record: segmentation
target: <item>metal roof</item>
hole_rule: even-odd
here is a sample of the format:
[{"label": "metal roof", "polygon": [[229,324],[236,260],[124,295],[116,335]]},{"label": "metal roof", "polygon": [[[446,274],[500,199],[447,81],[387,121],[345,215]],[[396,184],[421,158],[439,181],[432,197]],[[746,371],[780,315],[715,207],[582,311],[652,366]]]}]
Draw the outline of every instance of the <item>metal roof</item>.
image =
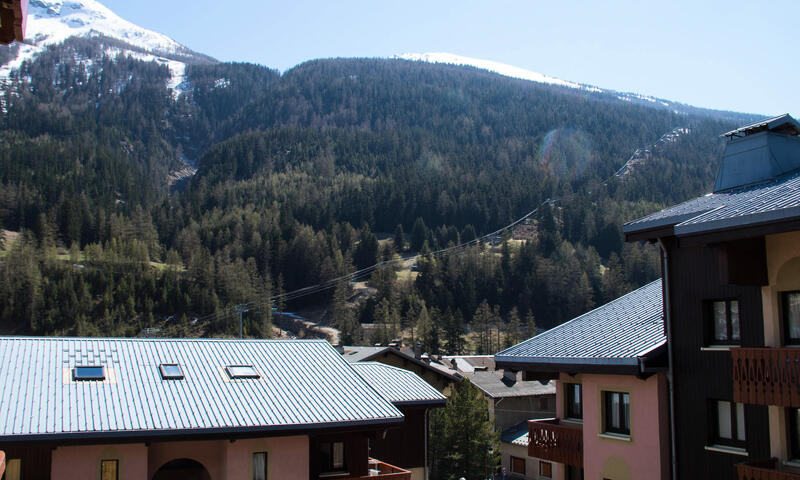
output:
[{"label": "metal roof", "polygon": [[342,355],[345,360],[349,362],[357,362],[369,360],[389,349],[391,347],[385,347],[381,346],[377,347],[363,346],[345,346]]},{"label": "metal roof", "polygon": [[721,137],[730,137],[750,134],[755,132],[767,130],[795,133],[795,135],[800,134],[800,123],[787,113],[752,123],[722,134]]},{"label": "metal roof", "polygon": [[710,232],[727,229],[750,226],[779,221],[800,218],[800,172],[770,182],[724,192],[709,194],[660,211],[624,225],[623,232],[634,233],[664,227],[674,227],[674,234],[678,236]]},{"label": "metal roof", "polygon": [[519,380],[512,382],[505,378],[503,370],[495,370],[493,371],[478,371],[471,373],[466,373],[464,376],[487,395],[492,398],[505,398],[534,396],[555,395],[556,391],[556,381],[552,380],[545,385],[537,380],[529,381],[525,381]]},{"label": "metal roof", "polygon": [[[0,441],[11,441],[66,438],[133,437],[183,434],[269,432],[308,428],[390,423],[402,421],[403,415],[364,381],[328,342],[321,340],[306,340],[130,339],[0,337]],[[75,365],[104,365],[107,373],[104,381],[74,381],[70,375]],[[225,366],[234,364],[254,366],[261,378],[233,380],[225,373]],[[161,363],[180,363],[185,377],[181,380],[163,380],[158,369]]]},{"label": "metal roof", "polygon": [[502,442],[508,443],[524,447],[528,447],[529,441],[529,426],[528,421],[524,421],[508,428],[502,431],[500,436]]},{"label": "metal roof", "polygon": [[419,359],[396,348],[390,347],[345,346],[344,345],[342,356],[345,360],[351,363],[374,360],[385,354],[390,354],[395,355],[406,361],[413,363],[427,370],[431,370],[438,375],[446,377],[449,381],[459,381],[461,376],[457,371],[450,369],[443,365],[439,364],[435,361],[424,361]]},{"label": "metal roof", "polygon": [[411,371],[377,362],[360,362],[351,364],[357,373],[370,385],[387,400],[398,406],[420,404],[436,404],[443,405],[446,401],[446,397],[420,377]]},{"label": "metal roof", "polygon": [[638,365],[638,359],[666,343],[662,314],[662,295],[661,280],[659,279],[600,307],[496,354],[494,359],[498,363],[538,363],[588,365]]}]

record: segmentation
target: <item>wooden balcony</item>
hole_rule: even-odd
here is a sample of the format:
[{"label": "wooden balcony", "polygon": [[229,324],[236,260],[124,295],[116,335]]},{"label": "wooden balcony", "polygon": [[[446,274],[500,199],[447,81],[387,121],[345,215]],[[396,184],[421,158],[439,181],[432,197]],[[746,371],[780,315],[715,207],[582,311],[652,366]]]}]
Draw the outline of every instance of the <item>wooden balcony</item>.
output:
[{"label": "wooden balcony", "polygon": [[411,480],[411,472],[378,460],[369,457],[369,473],[367,476],[359,477],[353,477],[347,480],[364,480],[368,479],[375,480]]},{"label": "wooden balcony", "polygon": [[733,391],[734,401],[751,404],[764,405],[772,405],[788,407],[800,407],[800,349],[792,348],[735,348],[731,350],[732,363]]},{"label": "wooden balcony", "polygon": [[737,475],[738,480],[800,480],[800,473],[797,473],[797,469],[786,470],[777,459],[773,458],[772,459],[748,462],[736,465]]},{"label": "wooden balcony", "polygon": [[578,467],[583,467],[583,436],[582,427],[563,423],[558,419],[529,420],[529,438],[528,455],[534,457]]}]

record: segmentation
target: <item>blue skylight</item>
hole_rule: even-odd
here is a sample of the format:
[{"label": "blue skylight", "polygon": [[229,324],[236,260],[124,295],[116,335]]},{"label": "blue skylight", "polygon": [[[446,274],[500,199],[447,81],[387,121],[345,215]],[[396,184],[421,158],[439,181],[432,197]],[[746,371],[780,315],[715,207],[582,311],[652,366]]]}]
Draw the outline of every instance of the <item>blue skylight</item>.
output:
[{"label": "blue skylight", "polygon": [[256,379],[261,377],[252,365],[228,365],[226,368],[227,373],[231,379]]},{"label": "blue skylight", "polygon": [[105,380],[106,376],[104,366],[75,366],[73,369],[73,380],[80,381],[92,381]]},{"label": "blue skylight", "polygon": [[178,364],[160,364],[159,368],[162,378],[166,380],[172,380],[183,379],[184,377],[181,366]]}]

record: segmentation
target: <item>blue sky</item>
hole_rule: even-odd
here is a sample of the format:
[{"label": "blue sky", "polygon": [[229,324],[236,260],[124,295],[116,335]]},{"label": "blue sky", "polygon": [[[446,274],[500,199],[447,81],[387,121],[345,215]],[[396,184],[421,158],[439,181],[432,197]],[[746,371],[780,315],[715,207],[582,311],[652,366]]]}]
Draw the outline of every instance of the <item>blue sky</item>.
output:
[{"label": "blue sky", "polygon": [[376,1],[242,0],[234,2],[199,0],[100,0],[119,15],[141,26],[167,34],[190,48],[224,61],[248,61],[284,71],[305,60],[333,57],[385,57],[402,53],[445,52],[506,63],[566,80],[661,97],[698,106],[772,115],[788,112],[800,119],[800,95],[795,84],[800,76],[800,57],[794,40],[800,32],[800,1],[743,2],[731,1],[677,1],[663,2],[621,1],[593,2],[433,0]]}]

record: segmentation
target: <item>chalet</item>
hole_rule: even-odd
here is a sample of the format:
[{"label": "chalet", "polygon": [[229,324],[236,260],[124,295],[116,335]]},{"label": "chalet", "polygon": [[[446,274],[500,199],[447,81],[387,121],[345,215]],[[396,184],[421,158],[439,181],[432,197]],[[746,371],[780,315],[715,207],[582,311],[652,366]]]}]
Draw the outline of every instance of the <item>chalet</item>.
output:
[{"label": "chalet", "polygon": [[[2,337],[0,341],[0,450],[6,451],[6,480],[75,478],[126,479],[334,479],[376,478],[411,479],[411,472],[381,462],[370,454],[370,446],[406,421],[398,406],[440,404],[444,397],[409,372],[386,371],[374,376],[371,366],[353,368],[327,341],[309,340],[125,339]],[[414,442],[425,442],[418,421],[408,435],[421,435]],[[392,448],[402,452],[409,444],[397,443]]]},{"label": "chalet", "polygon": [[800,341],[800,124],[787,114],[739,128],[723,135],[727,140],[713,192],[626,224],[622,229],[628,241],[644,240],[657,243],[661,252],[665,322],[669,345],[672,423],[672,459],[676,478],[800,479],[800,350],[796,349]]},{"label": "chalet", "polygon": [[[669,477],[669,417],[666,385],[666,338],[663,330],[661,284],[660,279],[598,308],[496,354],[494,358],[497,367],[508,372],[521,372],[527,380],[557,380],[555,418],[528,421],[527,456],[540,459],[537,465],[524,464],[528,478],[576,479],[581,478],[624,480],[644,478],[665,479]],[[525,440],[511,438],[512,433],[508,432],[511,444],[525,444]]]},{"label": "chalet", "polygon": [[353,363],[367,361],[373,361],[394,366],[414,372],[439,391],[446,394],[452,384],[457,383],[462,377],[458,372],[439,362],[429,357],[423,359],[394,347],[382,346],[375,347],[365,346],[343,346],[342,351],[342,356],[346,361]]}]

